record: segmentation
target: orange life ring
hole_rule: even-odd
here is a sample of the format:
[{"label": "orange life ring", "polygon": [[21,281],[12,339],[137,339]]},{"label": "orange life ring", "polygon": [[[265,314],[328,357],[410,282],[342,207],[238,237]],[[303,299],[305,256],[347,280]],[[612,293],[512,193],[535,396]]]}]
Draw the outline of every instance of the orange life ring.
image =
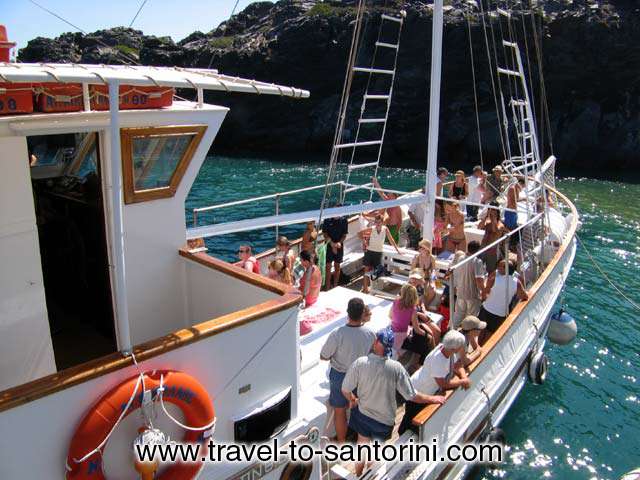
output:
[{"label": "orange life ring", "polygon": [[[67,480],[106,480],[100,464],[103,458],[98,451],[82,462],[76,462],[100,444],[110,432],[129,401],[140,376],[136,375],[107,392],[90,410],[81,421],[75,432],[70,445],[67,460]],[[152,390],[155,398],[162,374],[164,387],[163,400],[179,407],[183,412],[185,424],[191,427],[209,426],[215,417],[213,404],[205,388],[194,377],[182,372],[163,370],[144,375],[146,390]],[[203,465],[200,461],[195,463],[175,463],[167,468],[156,480],[189,480],[195,478]],[[187,430],[181,442],[204,444],[208,441],[203,430],[195,431]],[[140,408],[142,400],[142,388],[140,387],[125,416]]]}]

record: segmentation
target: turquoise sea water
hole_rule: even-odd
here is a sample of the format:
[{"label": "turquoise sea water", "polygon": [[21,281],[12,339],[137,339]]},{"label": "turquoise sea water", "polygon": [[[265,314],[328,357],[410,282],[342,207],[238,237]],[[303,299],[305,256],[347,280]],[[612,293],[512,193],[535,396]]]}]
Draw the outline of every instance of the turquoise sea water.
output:
[{"label": "turquoise sea water", "polygon": [[[499,469],[478,471],[477,478],[540,479],[617,479],[624,473],[640,465],[640,314],[620,297],[592,264],[584,249],[579,247],[573,270],[567,283],[563,300],[566,308],[577,320],[579,331],[577,340],[568,347],[547,346],[551,369],[547,382],[541,386],[527,384],[503,423],[509,445],[507,460]],[[558,188],[576,203],[583,224],[579,234],[585,246],[614,283],[627,295],[640,304],[640,185],[572,178],[558,181]],[[290,161],[284,162],[257,158],[212,156],[206,160],[187,200],[187,223],[191,225],[191,208],[321,184],[326,179],[326,164]],[[211,253],[228,260],[233,259],[240,243],[251,243],[258,251],[273,246],[275,231],[269,229],[261,232],[246,232],[207,240]],[[201,216],[202,223],[274,214],[274,200],[259,203],[234,207]],[[415,169],[383,168],[378,175],[383,186],[405,190],[418,188],[424,183],[424,173]],[[283,199],[280,205],[281,213],[318,208],[322,193],[318,191]],[[280,233],[295,239],[301,232],[301,227],[283,227]],[[340,172],[337,179],[345,179],[344,172]],[[362,177],[353,183],[364,183]]]}]

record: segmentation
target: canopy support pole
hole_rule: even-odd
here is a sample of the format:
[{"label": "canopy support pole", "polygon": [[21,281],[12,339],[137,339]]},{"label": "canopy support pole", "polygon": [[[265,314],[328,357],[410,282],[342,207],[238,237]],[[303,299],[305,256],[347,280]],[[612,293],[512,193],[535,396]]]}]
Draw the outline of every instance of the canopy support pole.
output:
[{"label": "canopy support pole", "polygon": [[118,346],[123,355],[130,355],[132,348],[130,334],[125,267],[122,182],[122,170],[119,111],[119,82],[112,80],[108,82],[109,90],[110,128],[111,170],[111,186],[113,226],[113,264],[114,274],[113,281],[115,288],[115,302],[116,326]]},{"label": "canopy support pole", "polygon": [[425,181],[426,205],[424,218],[422,224],[422,237],[431,241],[433,237],[433,228],[436,190],[438,145],[441,81],[442,53],[443,23],[443,0],[435,0],[433,11],[432,45],[430,93],[429,127],[428,136],[428,162]]}]

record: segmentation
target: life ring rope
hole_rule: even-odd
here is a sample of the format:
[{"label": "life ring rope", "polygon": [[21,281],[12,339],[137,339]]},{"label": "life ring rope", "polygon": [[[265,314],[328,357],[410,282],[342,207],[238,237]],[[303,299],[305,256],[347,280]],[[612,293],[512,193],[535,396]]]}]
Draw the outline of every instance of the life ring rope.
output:
[{"label": "life ring rope", "polygon": [[85,455],[79,459],[73,458],[73,461],[78,464],[83,462],[96,453],[100,452],[127,413],[136,396],[138,390],[140,386],[141,382],[144,382],[144,376],[141,372],[139,375],[132,393],[125,407],[122,411],[119,417],[109,432],[99,445]]},{"label": "life ring rope", "polygon": [[[84,417],[77,428],[71,443],[65,464],[65,477],[69,480],[106,480],[106,475],[102,456],[107,442],[126,416],[138,409],[142,409],[146,429],[153,428],[145,411],[146,407],[155,407],[159,403],[169,419],[185,431],[182,442],[203,444],[213,433],[216,422],[215,411],[210,396],[203,385],[186,373],[172,370],[151,370],[143,372],[132,353],[132,361],[139,372],[107,392],[102,397]],[[190,463],[176,463],[167,467],[157,480],[191,480],[196,477],[202,466],[202,462]],[[185,425],[172,416],[165,405],[166,401],[180,407],[185,417]],[[85,454],[87,445],[97,444],[96,448]]]},{"label": "life ring rope", "polygon": [[182,428],[186,430],[193,431],[204,431],[211,430],[211,432],[207,435],[212,436],[215,430],[216,420],[217,422],[217,417],[214,417],[212,421],[208,424],[204,426],[200,427],[192,427],[185,425],[173,417],[168,411],[165,406],[163,398],[163,394],[165,389],[164,384],[164,374],[161,374],[160,379],[160,385],[157,391],[159,397],[159,401],[162,409],[169,419],[173,421],[177,425]]}]

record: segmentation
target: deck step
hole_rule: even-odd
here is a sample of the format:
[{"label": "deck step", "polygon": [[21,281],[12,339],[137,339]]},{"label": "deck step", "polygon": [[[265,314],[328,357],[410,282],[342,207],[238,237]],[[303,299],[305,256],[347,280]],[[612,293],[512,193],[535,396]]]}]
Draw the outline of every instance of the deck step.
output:
[{"label": "deck step", "polygon": [[366,168],[379,165],[378,164],[378,162],[368,162],[370,163],[356,164],[352,164],[348,166],[348,170],[354,170]]},{"label": "deck step", "polygon": [[382,14],[381,17],[382,20],[386,20],[391,21],[398,23],[403,23],[403,18],[399,17],[395,17],[384,14]]},{"label": "deck step", "polygon": [[382,47],[394,49],[398,50],[399,46],[400,45],[383,42],[376,41],[378,42],[375,42],[375,46],[380,47]]},{"label": "deck step", "polygon": [[498,68],[498,73],[500,73],[506,75],[515,76],[520,77],[520,73],[517,71],[507,69],[499,67]]},{"label": "deck step", "polygon": [[383,95],[369,94],[365,94],[364,97],[365,100],[389,100],[390,96],[391,95]]},{"label": "deck step", "polygon": [[358,121],[358,122],[363,124],[368,123],[382,123],[386,122],[386,118],[360,118]]},{"label": "deck step", "polygon": [[334,147],[336,149],[341,149],[358,147],[365,146],[369,146],[378,145],[382,144],[382,140],[378,140],[374,141],[370,141],[356,142],[351,143],[339,144]]},{"label": "deck step", "polygon": [[373,68],[365,67],[354,67],[353,70],[355,72],[369,73],[376,74],[395,75],[395,70],[390,70]]}]

